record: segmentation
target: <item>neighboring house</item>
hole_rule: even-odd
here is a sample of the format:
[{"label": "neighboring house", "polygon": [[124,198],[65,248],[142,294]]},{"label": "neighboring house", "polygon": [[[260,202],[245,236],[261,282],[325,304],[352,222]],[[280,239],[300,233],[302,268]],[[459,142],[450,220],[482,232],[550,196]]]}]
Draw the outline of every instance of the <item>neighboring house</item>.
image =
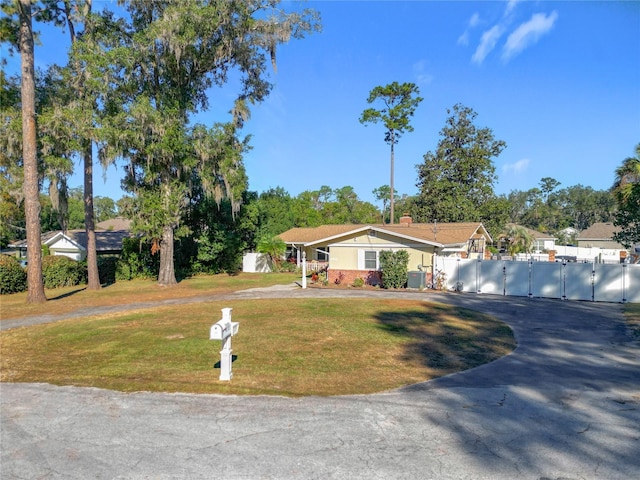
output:
[{"label": "neighboring house", "polygon": [[[56,231],[43,233],[41,237],[42,244],[48,246],[51,255],[63,255],[76,260],[83,260],[86,258],[87,238],[85,230],[70,230],[66,232]],[[102,222],[96,225],[96,249],[98,255],[121,254],[123,239],[130,236],[130,221],[120,217],[118,218]],[[27,241],[23,240],[9,245],[9,247],[18,250],[20,258],[27,258]]]},{"label": "neighboring house", "polygon": [[577,243],[578,247],[583,247],[588,248],[593,247],[597,247],[605,249],[610,249],[625,250],[624,246],[613,240],[613,234],[619,231],[621,229],[608,222],[605,223],[602,222],[594,224],[585,230],[581,231],[577,237]]},{"label": "neighboring house", "polygon": [[368,284],[374,285],[380,283],[380,270],[379,255],[381,251],[406,249],[409,254],[409,271],[421,270],[426,272],[427,281],[430,281],[434,255],[457,256],[464,258],[484,258],[487,244],[493,241],[481,223],[472,223],[426,224],[413,223],[410,217],[402,216],[399,224],[387,225],[328,225],[312,228],[294,228],[278,235],[288,246],[288,255],[300,264],[304,252],[312,270],[327,268],[327,278],[328,282],[343,281],[350,284],[357,278],[361,278]]},{"label": "neighboring house", "polygon": [[[518,226],[525,230],[533,239],[531,247],[531,252],[538,253],[555,249],[556,238],[548,234],[533,230],[523,226]],[[503,249],[508,252],[508,245],[506,240],[503,236],[498,239],[498,248],[502,251]],[[507,224],[505,230],[517,225],[513,224]]]},{"label": "neighboring house", "polygon": [[122,231],[130,231],[131,225],[131,220],[127,219],[123,217],[116,217],[116,218],[103,221],[96,224],[96,230]]}]

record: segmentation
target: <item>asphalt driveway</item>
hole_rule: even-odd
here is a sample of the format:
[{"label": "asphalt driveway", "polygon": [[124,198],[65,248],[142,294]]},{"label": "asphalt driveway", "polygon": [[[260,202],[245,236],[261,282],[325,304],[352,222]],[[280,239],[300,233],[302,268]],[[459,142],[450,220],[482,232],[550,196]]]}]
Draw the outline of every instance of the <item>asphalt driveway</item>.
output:
[{"label": "asphalt driveway", "polygon": [[1,479],[65,478],[138,479],[210,478],[233,479],[554,479],[640,479],[640,343],[626,330],[619,305],[463,294],[401,293],[300,289],[293,286],[240,292],[226,296],[231,302],[249,298],[352,295],[378,298],[382,295],[423,298],[462,305],[495,315],[513,327],[519,345],[512,354],[482,367],[390,392],[360,396],[291,398],[141,393],[127,394],[90,388],[58,387],[41,384],[0,384]]}]

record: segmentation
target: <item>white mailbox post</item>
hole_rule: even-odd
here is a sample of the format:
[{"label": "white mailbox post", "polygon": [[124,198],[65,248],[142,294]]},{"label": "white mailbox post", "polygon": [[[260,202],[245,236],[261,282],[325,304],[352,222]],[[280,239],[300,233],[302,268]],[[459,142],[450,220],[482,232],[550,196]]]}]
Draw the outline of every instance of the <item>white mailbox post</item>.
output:
[{"label": "white mailbox post", "polygon": [[231,322],[231,314],[232,308],[222,308],[222,319],[211,326],[210,333],[210,340],[222,340],[222,349],[220,352],[220,367],[221,371],[219,380],[229,381],[232,377],[232,360],[231,337],[237,334],[239,327],[239,322]]}]

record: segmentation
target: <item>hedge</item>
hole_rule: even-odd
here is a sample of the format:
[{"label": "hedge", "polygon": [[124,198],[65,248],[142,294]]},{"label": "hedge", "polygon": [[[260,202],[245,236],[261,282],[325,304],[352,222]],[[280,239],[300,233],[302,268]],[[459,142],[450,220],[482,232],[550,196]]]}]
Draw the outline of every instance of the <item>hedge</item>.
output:
[{"label": "hedge", "polygon": [[6,294],[22,292],[27,290],[27,275],[26,271],[15,257],[3,254],[0,254],[0,294]]},{"label": "hedge", "polygon": [[86,264],[82,262],[78,262],[66,256],[46,256],[42,258],[42,270],[44,286],[47,289],[52,289],[62,287],[79,285],[87,282],[87,275]]}]

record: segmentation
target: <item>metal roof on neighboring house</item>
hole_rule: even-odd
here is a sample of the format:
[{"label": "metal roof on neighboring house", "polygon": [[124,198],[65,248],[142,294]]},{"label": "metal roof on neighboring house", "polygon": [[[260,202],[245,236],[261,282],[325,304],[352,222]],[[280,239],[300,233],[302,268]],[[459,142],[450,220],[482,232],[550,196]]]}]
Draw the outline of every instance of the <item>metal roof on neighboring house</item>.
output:
[{"label": "metal roof on neighboring house", "polygon": [[[129,230],[116,230],[112,231],[102,230],[96,230],[96,251],[100,253],[117,252],[122,250],[123,239],[130,236]],[[55,242],[56,238],[63,235],[86,250],[87,246],[87,236],[85,230],[70,230],[65,233],[61,231],[56,231],[46,232],[41,235],[41,240],[42,244],[49,245]],[[8,245],[9,247],[27,249],[27,240],[22,240]]]}]

